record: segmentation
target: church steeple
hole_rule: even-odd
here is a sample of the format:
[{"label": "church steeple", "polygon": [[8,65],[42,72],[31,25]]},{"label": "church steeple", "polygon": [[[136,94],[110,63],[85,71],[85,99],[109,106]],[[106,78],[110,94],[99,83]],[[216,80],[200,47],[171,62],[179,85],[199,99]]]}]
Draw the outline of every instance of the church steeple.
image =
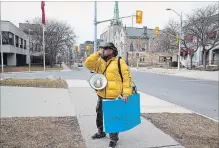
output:
[{"label": "church steeple", "polygon": [[121,23],[119,19],[119,12],[118,1],[115,1],[114,10],[114,14],[113,18],[114,20],[112,22],[113,25],[120,25]]}]

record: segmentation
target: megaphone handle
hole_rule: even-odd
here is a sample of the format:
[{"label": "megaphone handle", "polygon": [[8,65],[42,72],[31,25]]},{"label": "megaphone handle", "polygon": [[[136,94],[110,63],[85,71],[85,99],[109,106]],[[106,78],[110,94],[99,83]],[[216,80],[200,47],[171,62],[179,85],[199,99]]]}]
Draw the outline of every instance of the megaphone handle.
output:
[{"label": "megaphone handle", "polygon": [[120,95],[116,98],[121,99],[122,99],[122,95]]}]

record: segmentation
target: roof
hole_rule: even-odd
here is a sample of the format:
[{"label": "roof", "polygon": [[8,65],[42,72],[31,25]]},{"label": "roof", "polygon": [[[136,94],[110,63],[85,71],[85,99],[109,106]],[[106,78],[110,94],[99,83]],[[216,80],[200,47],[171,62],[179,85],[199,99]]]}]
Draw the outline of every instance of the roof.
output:
[{"label": "roof", "polygon": [[34,30],[35,28],[40,29],[42,28],[40,24],[35,24],[23,23],[19,23],[19,28],[24,31],[25,30],[29,29]]},{"label": "roof", "polygon": [[[144,37],[143,33],[144,31],[144,29],[142,28],[130,27],[126,27],[126,32],[128,37]],[[150,37],[154,36],[155,34],[155,33],[154,29],[149,29],[148,27],[147,32],[147,36]]]},{"label": "roof", "polygon": [[216,14],[210,17],[210,19],[217,21],[219,20],[219,13],[217,14]]},{"label": "roof", "polygon": [[172,54],[167,52],[158,52],[157,55],[160,56],[164,56],[164,57],[168,56],[172,56]]},{"label": "roof", "polygon": [[[18,27],[10,21],[4,20],[0,20],[0,23],[6,23],[11,25],[15,27],[16,29],[17,30],[24,35],[28,35],[24,32],[23,31],[23,30]],[[13,31],[13,33],[14,33],[14,32]]]}]

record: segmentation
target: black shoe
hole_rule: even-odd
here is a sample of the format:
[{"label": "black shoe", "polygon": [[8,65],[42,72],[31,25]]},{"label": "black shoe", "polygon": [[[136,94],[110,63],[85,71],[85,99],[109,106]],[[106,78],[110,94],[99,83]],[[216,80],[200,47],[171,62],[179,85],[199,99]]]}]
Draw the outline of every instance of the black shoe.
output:
[{"label": "black shoe", "polygon": [[110,141],[109,146],[109,148],[115,148],[117,143],[116,141]]},{"label": "black shoe", "polygon": [[92,136],[92,139],[100,139],[105,137],[107,135],[103,132],[99,133],[99,132],[95,134]]}]

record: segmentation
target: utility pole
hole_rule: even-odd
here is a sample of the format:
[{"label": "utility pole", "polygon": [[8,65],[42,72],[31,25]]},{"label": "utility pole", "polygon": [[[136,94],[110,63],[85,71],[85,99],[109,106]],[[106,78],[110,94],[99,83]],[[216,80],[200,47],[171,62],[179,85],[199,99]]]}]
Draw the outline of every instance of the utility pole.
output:
[{"label": "utility pole", "polygon": [[45,29],[44,24],[43,26],[43,59],[44,71],[45,73],[45,39],[44,35]]},{"label": "utility pole", "polygon": [[95,1],[94,5],[95,3],[94,14],[94,52],[98,51],[97,50],[97,3],[96,1]]},{"label": "utility pole", "polygon": [[[94,52],[98,51],[97,50],[97,26],[98,24],[111,21],[115,20],[117,19],[110,19],[102,21],[97,21],[97,3],[95,0],[94,5]],[[138,15],[129,15],[131,16],[127,16],[118,18],[119,19],[128,18],[132,17],[132,26],[133,24],[133,17],[136,17]]]},{"label": "utility pole", "polygon": [[30,29],[28,29],[29,41],[29,73],[30,71],[30,65],[31,61],[30,50]]},{"label": "utility pole", "polygon": [[178,55],[179,53],[178,64],[178,70],[180,70],[180,63],[181,59],[180,61],[181,56],[180,58],[181,49],[181,45],[182,33],[182,13],[181,11],[180,20],[180,25],[179,38],[179,51]]}]

